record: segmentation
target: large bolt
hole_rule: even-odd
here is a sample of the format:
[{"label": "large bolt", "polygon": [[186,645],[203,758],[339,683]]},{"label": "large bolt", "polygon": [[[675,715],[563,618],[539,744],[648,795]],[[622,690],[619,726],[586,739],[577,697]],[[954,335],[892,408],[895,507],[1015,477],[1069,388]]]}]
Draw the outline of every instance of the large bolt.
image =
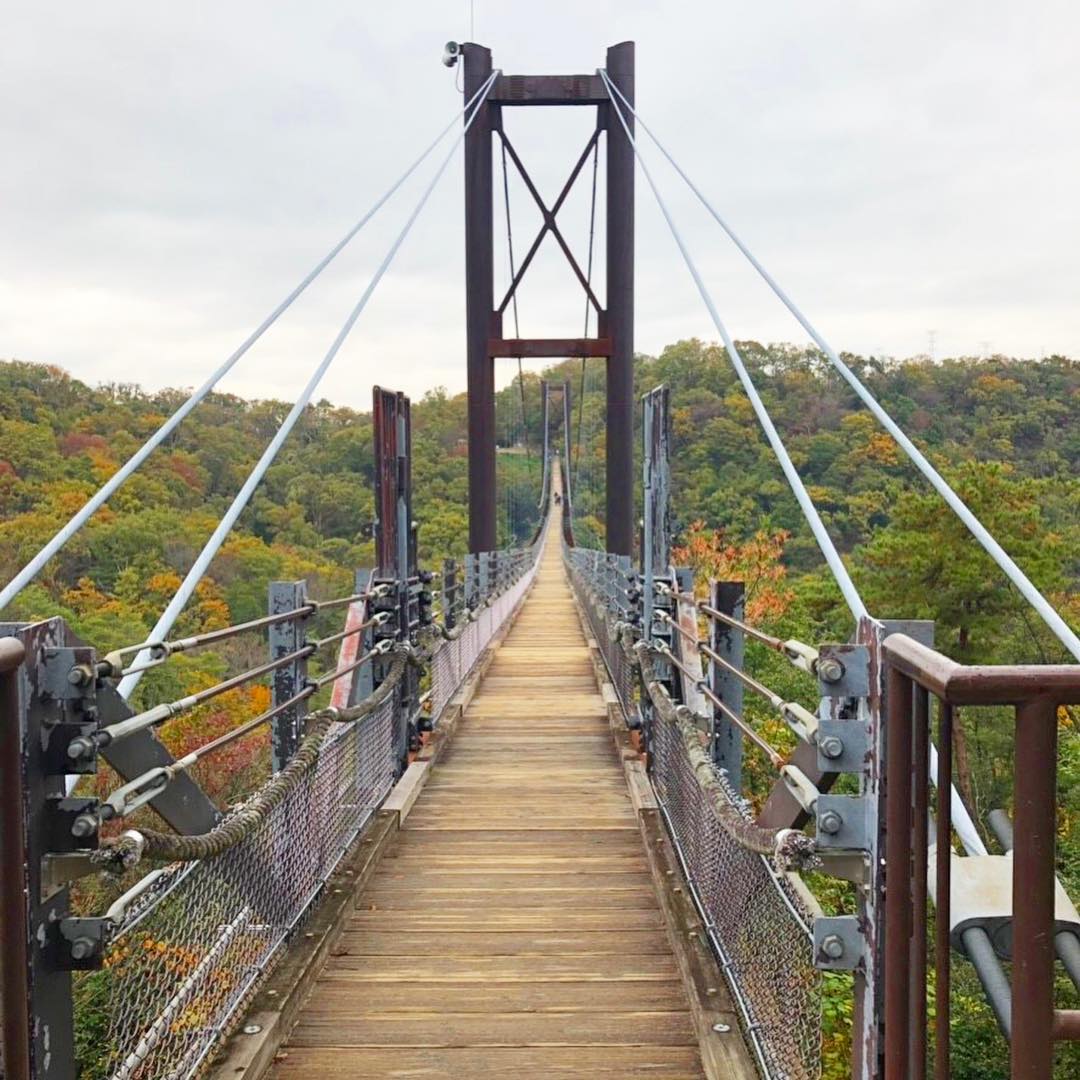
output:
[{"label": "large bolt", "polygon": [[843,678],[845,671],[843,664],[834,657],[825,657],[819,659],[816,666],[816,671],[819,678],[826,683],[834,683],[838,682]]},{"label": "large bolt", "polygon": [[74,821],[71,828],[71,834],[77,838],[82,838],[91,836],[98,830],[98,820],[93,814],[85,813],[77,816]]},{"label": "large bolt", "polygon": [[92,738],[85,736],[79,736],[71,741],[68,745],[67,750],[68,757],[75,760],[93,756],[96,750],[96,744]]},{"label": "large bolt", "polygon": [[71,947],[71,955],[74,960],[80,961],[88,958],[94,954],[95,948],[95,943],[91,938],[81,937],[73,941]]},{"label": "large bolt", "polygon": [[93,677],[92,673],[85,665],[78,665],[71,668],[67,674],[67,680],[71,686],[81,687],[88,685]]},{"label": "large bolt", "polygon": [[845,950],[844,942],[837,934],[829,934],[821,941],[821,951],[823,955],[832,960],[838,960],[843,957]]},{"label": "large bolt", "polygon": [[818,741],[818,747],[823,756],[829,759],[835,760],[842,756],[844,749],[843,741],[839,737],[834,735],[830,735],[823,738]]},{"label": "large bolt", "polygon": [[838,834],[843,825],[843,820],[840,814],[836,810],[829,809],[822,813],[818,819],[818,827],[819,831],[832,835]]}]

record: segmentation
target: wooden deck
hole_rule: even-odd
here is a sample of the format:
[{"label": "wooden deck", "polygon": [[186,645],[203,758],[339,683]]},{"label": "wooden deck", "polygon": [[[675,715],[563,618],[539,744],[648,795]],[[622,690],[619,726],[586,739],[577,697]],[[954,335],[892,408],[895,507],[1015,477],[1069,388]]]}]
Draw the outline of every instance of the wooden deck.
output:
[{"label": "wooden deck", "polygon": [[328,1077],[522,1078],[543,1077],[703,1077],[694,1023],[587,648],[562,566],[557,531],[551,530],[535,585],[446,750],[347,923],[271,1073],[275,1080]]}]

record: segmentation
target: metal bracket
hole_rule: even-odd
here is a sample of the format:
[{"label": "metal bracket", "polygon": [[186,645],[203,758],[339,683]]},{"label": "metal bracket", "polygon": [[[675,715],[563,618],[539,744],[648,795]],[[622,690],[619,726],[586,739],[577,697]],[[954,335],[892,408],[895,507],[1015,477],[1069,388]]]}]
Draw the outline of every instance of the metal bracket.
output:
[{"label": "metal bracket", "polygon": [[90,861],[91,851],[77,851],[59,854],[46,854],[41,858],[40,877],[40,899],[43,904],[57,890],[81,878],[97,872],[100,868]]},{"label": "metal bracket", "polygon": [[60,947],[57,966],[62,970],[94,970],[103,967],[104,951],[111,935],[112,923],[110,919],[98,917],[91,918],[70,917],[60,920]]},{"label": "metal bracket", "polygon": [[93,701],[95,691],[94,650],[88,647],[49,647],[44,650],[39,667],[40,677],[37,687],[38,696],[56,701]]},{"label": "metal bracket", "polygon": [[815,807],[817,847],[825,849],[852,851],[866,851],[868,844],[867,814],[868,806],[865,797],[823,794],[818,796]]},{"label": "metal bracket", "polygon": [[865,953],[865,941],[856,916],[837,916],[816,918],[813,925],[813,951],[815,967],[820,970],[831,970],[852,971],[862,966]]},{"label": "metal bracket", "polygon": [[867,766],[868,738],[866,725],[858,720],[819,719],[816,741],[818,756],[818,768],[823,772],[862,773]]},{"label": "metal bracket", "polygon": [[49,796],[46,800],[47,842],[50,855],[80,850],[92,850],[98,848],[98,836],[96,824],[92,831],[86,832],[75,828],[76,821],[84,814],[96,817],[100,801],[92,797],[61,797]]},{"label": "metal bracket", "polygon": [[818,676],[819,692],[822,697],[833,698],[865,698],[869,693],[870,663],[869,649],[865,645],[851,644],[824,644],[819,649],[818,669],[828,671],[836,669],[826,661],[835,661],[839,666],[839,678],[828,681]]}]

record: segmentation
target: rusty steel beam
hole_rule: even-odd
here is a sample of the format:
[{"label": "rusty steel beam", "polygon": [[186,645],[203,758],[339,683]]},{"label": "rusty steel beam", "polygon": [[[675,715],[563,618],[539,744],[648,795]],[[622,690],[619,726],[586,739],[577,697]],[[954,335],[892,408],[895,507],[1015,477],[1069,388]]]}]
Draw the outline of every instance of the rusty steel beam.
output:
[{"label": "rusty steel beam", "polygon": [[[606,516],[606,545],[609,553],[633,555],[634,525],[634,481],[633,458],[634,418],[634,212],[635,156],[630,140],[609,103],[600,109],[607,131],[607,204],[606,208],[607,286],[605,329],[613,344],[607,363]],[[607,49],[606,74],[631,105],[635,102],[635,43],[624,42]],[[632,134],[633,117],[626,118]]]},{"label": "rusty steel beam", "polygon": [[1080,665],[962,665],[902,634],[892,634],[885,640],[884,647],[890,665],[918,682],[942,700],[955,705],[996,705],[1019,704],[1041,697],[1058,704],[1072,704],[1080,699]]},{"label": "rusty steel beam", "polygon": [[1053,700],[1043,697],[1020,705],[1016,711],[1016,744],[1014,764],[1014,830],[1016,841],[1012,854],[1013,932],[1011,1066],[1013,1080],[1050,1077],[1053,1070],[1054,903],[1056,815],[1054,766],[1057,760],[1057,709]]},{"label": "rusty steel beam", "polygon": [[[493,318],[494,290],[492,133],[500,109],[489,100],[479,104],[475,118],[464,139],[465,177],[465,227],[469,488],[469,548],[472,553],[496,549],[496,445],[494,369],[488,349],[489,338],[500,333]],[[493,71],[490,49],[469,42],[463,46],[463,92],[466,102],[479,91]]]},{"label": "rusty steel beam", "polygon": [[28,983],[30,935],[25,891],[26,857],[22,772],[22,741],[18,688],[19,668],[25,656],[25,647],[17,638],[0,638],[0,823],[0,925],[2,929],[3,957],[0,1001],[3,1024],[2,1058],[5,1075],[11,1080],[30,1080],[30,1004]]},{"label": "rusty steel beam", "polygon": [[491,357],[500,358],[521,357],[525,359],[543,358],[586,357],[607,357],[611,350],[611,343],[609,338],[525,339],[516,339],[494,338],[488,341],[488,351]]},{"label": "rusty steel beam", "polygon": [[909,677],[895,668],[889,668],[887,687],[886,775],[885,914],[883,979],[884,985],[884,1038],[885,1080],[907,1080],[909,1059],[912,904],[911,886],[912,852],[912,731],[913,685]]},{"label": "rusty steel beam", "polygon": [[491,100],[499,105],[516,106],[545,105],[601,105],[607,102],[608,98],[600,75],[541,75],[537,76],[501,75],[496,79],[491,95]]}]

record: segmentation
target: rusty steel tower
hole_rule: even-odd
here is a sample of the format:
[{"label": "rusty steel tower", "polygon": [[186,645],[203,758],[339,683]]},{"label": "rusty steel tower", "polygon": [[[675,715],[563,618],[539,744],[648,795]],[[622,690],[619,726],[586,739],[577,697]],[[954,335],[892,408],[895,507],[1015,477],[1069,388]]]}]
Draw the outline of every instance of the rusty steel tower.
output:
[{"label": "rusty steel tower", "polygon": [[[470,551],[477,552],[496,549],[496,507],[494,359],[502,357],[605,358],[607,379],[606,488],[607,549],[615,554],[631,555],[633,542],[634,151],[599,75],[498,75],[465,137],[465,195]],[[596,337],[547,339],[505,337],[502,318],[539,246],[549,231],[559,245],[596,313]],[[550,208],[543,200],[503,128],[503,108],[528,106],[588,106],[596,109],[596,126],[561,192]],[[601,136],[606,136],[606,297],[602,306],[561,233],[555,218]],[[497,301],[494,292],[493,168],[492,147],[498,136],[541,211],[543,223],[504,296]],[[493,72],[491,50],[468,42],[461,47],[466,102],[482,88]],[[634,100],[634,43],[624,42],[607,49],[606,70],[609,78],[632,104]]]}]

